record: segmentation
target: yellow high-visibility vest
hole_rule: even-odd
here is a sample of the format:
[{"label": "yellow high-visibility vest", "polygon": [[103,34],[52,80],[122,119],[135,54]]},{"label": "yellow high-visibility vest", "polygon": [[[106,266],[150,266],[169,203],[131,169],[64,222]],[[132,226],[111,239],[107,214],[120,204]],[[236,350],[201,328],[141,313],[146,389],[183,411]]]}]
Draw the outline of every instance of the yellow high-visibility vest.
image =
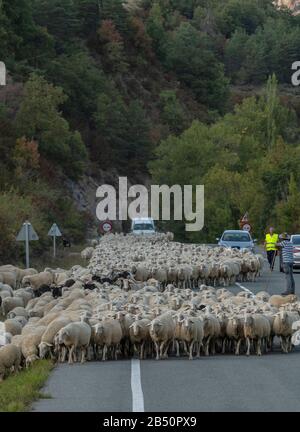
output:
[{"label": "yellow high-visibility vest", "polygon": [[266,233],[266,239],[265,237],[266,245],[266,250],[269,251],[273,250],[277,250],[276,243],[278,243],[279,238],[278,234],[275,234],[275,232],[272,236],[268,233],[267,235]]}]

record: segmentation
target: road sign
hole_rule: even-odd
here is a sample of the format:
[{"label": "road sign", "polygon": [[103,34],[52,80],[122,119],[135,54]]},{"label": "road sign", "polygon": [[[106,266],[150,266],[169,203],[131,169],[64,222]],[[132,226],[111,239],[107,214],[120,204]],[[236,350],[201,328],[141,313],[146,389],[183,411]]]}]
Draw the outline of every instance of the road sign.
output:
[{"label": "road sign", "polygon": [[28,228],[28,240],[31,241],[36,241],[40,239],[34,229],[30,223],[31,222],[25,222],[22,227],[16,239],[18,241],[26,241],[26,232]]},{"label": "road sign", "polygon": [[246,231],[250,232],[251,230],[251,225],[249,223],[245,223],[242,228],[245,232]]},{"label": "road sign", "polygon": [[108,220],[105,221],[100,224],[100,231],[103,233],[108,233],[112,231],[113,227],[112,222]]},{"label": "road sign", "polygon": [[40,239],[29,221],[25,221],[27,222],[24,222],[22,227],[17,237],[16,238],[17,241],[25,241],[26,257],[26,266],[28,269],[30,265],[29,262],[29,242],[32,241],[36,241]]},{"label": "road sign", "polygon": [[56,223],[54,223],[48,233],[48,236],[52,236],[61,237],[62,235]]},{"label": "road sign", "polygon": [[55,259],[56,255],[56,237],[60,237],[62,236],[61,232],[58,227],[56,223],[54,223],[50,229],[48,233],[48,236],[52,236],[53,238],[53,256]]}]

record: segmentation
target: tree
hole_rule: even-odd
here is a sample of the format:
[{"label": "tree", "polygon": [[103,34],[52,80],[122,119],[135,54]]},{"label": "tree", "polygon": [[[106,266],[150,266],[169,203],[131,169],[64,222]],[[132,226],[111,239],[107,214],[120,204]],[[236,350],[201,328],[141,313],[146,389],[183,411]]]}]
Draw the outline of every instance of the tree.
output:
[{"label": "tree", "polygon": [[298,232],[300,227],[300,197],[299,184],[297,184],[294,174],[292,173],[289,180],[288,189],[288,195],[286,199],[281,201],[277,203],[275,211],[276,215],[277,225],[281,231],[287,231],[293,233]]},{"label": "tree", "polygon": [[182,132],[186,123],[185,114],[183,108],[177,98],[175,91],[169,90],[165,90],[160,93],[160,98],[162,106],[162,119],[169,127],[171,133],[177,133]]},{"label": "tree", "polygon": [[103,55],[103,62],[105,63],[107,70],[113,73],[123,73],[127,71],[128,65],[125,58],[124,45],[123,39],[122,37],[116,28],[116,26],[112,20],[103,20],[101,26],[97,32],[99,39],[100,44],[99,45],[100,51]]},{"label": "tree", "polygon": [[182,23],[169,42],[167,58],[167,65],[169,69],[175,71],[180,80],[186,85],[192,89],[198,101],[209,106],[211,108],[215,108],[221,111],[225,108],[228,95],[228,80],[225,78],[223,65],[219,62],[214,52],[211,47],[207,35],[199,32],[188,23]]},{"label": "tree", "polygon": [[[17,117],[17,128],[20,136],[24,136],[28,139],[37,141],[39,145],[40,155],[54,162],[63,169],[70,177],[75,178],[82,172],[87,156],[86,150],[82,141],[78,133],[74,133],[70,130],[68,122],[64,119],[59,111],[59,107],[66,99],[62,89],[49,84],[45,79],[36,75],[32,75],[24,87],[24,96]],[[75,153],[72,151],[76,149]]]},{"label": "tree", "polygon": [[152,40],[152,44],[153,48],[159,59],[163,60],[165,57],[166,51],[165,53],[166,47],[167,37],[166,32],[164,28],[164,19],[162,13],[161,7],[159,1],[154,1],[154,2],[149,12],[148,18],[146,22],[146,29],[148,34]]}]

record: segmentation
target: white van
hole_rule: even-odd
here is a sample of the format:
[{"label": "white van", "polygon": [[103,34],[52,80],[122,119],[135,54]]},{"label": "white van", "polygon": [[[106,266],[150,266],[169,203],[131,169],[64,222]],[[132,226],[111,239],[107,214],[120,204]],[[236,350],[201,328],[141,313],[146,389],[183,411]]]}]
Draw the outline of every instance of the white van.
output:
[{"label": "white van", "polygon": [[146,235],[155,233],[155,227],[154,220],[151,218],[135,218],[137,219],[132,219],[131,230],[132,233],[136,235],[140,235],[144,234]]}]

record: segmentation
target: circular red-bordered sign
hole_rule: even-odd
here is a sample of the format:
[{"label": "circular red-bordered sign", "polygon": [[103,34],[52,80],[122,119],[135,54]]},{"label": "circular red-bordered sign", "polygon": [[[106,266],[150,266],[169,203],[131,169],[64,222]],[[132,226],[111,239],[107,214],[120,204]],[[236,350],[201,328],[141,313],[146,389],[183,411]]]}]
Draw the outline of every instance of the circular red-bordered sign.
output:
[{"label": "circular red-bordered sign", "polygon": [[100,225],[100,231],[105,234],[105,233],[109,233],[111,232],[113,228],[112,223],[111,221],[107,220],[108,221],[103,221]]},{"label": "circular red-bordered sign", "polygon": [[249,223],[245,223],[242,228],[245,232],[246,231],[250,232],[251,230],[251,225]]}]

